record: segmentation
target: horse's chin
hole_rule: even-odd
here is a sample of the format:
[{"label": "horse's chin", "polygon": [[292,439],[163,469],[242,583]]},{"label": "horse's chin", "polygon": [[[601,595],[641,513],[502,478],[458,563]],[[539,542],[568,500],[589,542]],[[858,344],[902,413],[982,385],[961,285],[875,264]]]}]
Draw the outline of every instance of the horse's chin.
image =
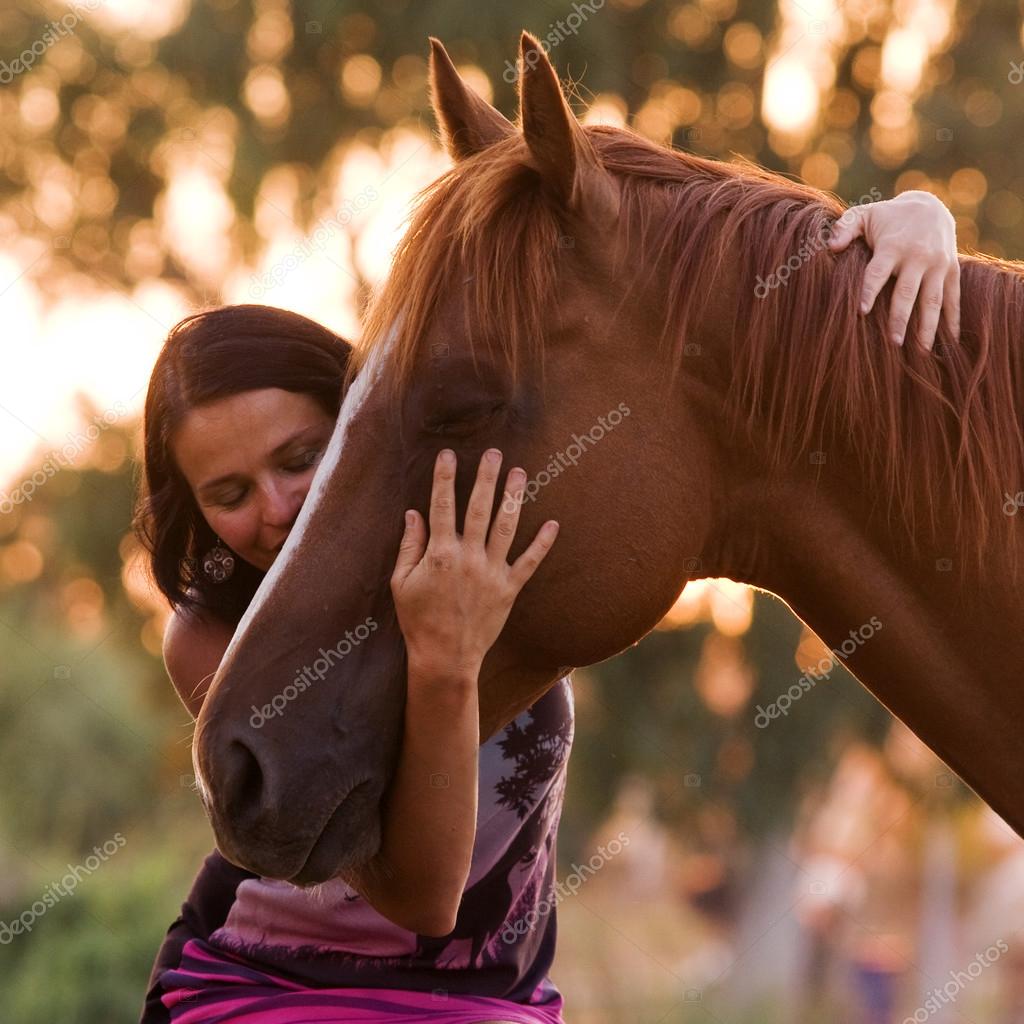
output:
[{"label": "horse's chin", "polygon": [[295,886],[308,887],[323,883],[339,876],[349,869],[363,865],[378,853],[381,841],[381,826],[379,808],[379,796],[367,782],[356,787],[335,810],[311,848],[303,865],[288,881]]}]

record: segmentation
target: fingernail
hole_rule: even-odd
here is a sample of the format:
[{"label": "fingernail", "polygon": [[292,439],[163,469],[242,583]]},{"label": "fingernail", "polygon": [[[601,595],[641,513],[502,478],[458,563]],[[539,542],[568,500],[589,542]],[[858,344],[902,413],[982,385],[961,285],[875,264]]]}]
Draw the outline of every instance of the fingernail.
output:
[{"label": "fingernail", "polygon": [[869,308],[867,303],[862,301],[859,308],[861,314],[866,314]]},{"label": "fingernail", "polygon": [[545,529],[550,533],[554,533],[558,531],[559,525],[557,521],[549,521],[545,523]]},{"label": "fingernail", "polygon": [[449,449],[444,449],[440,454],[441,460],[446,464],[450,465],[455,463],[455,454],[453,450]]},{"label": "fingernail", "polygon": [[408,509],[405,514],[405,523],[407,527],[411,527],[415,520],[414,513]]},{"label": "fingernail", "polygon": [[891,337],[893,342],[901,347],[903,343],[903,336],[898,333],[893,333]]},{"label": "fingernail", "polygon": [[501,452],[496,449],[489,449],[486,453],[486,458],[492,463],[498,463],[501,459]]},{"label": "fingernail", "polygon": [[510,474],[510,482],[515,485],[521,484],[525,481],[526,477],[525,471],[519,468],[515,468]]}]

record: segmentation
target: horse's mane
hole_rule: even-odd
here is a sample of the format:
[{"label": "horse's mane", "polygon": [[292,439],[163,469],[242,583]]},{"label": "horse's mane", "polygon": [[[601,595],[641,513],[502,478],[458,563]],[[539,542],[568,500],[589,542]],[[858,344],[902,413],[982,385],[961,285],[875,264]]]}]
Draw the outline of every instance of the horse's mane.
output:
[{"label": "horse's mane", "polygon": [[[978,568],[988,541],[995,534],[1016,553],[1016,518],[1003,514],[1004,497],[1024,488],[1024,265],[975,254],[962,256],[961,342],[955,345],[943,325],[934,353],[922,353],[913,339],[918,315],[912,317],[902,351],[887,340],[888,288],[866,318],[856,310],[869,251],[861,242],[835,256],[821,242],[844,207],[837,198],[748,163],[720,163],[659,146],[627,130],[594,125],[585,129],[603,164],[620,182],[625,250],[644,253],[644,267],[670,267],[663,345],[672,381],[685,364],[686,343],[700,336],[701,317],[722,293],[722,281],[736,282],[733,377],[726,405],[733,429],[757,433],[776,469],[789,455],[805,460],[837,435],[862,458],[864,468],[905,523],[912,545],[919,525],[936,526],[936,502],[948,494],[955,508],[960,550]],[[452,168],[420,194],[408,232],[398,248],[391,275],[369,310],[362,341],[350,361],[348,381],[391,333],[387,379],[398,399],[411,378],[416,353],[441,296],[465,287],[468,337],[502,353],[518,382],[522,362],[543,367],[543,339],[557,308],[558,262],[565,240],[562,213],[533,166],[523,137],[517,133]],[[754,288],[795,257],[787,283],[757,298]]]}]

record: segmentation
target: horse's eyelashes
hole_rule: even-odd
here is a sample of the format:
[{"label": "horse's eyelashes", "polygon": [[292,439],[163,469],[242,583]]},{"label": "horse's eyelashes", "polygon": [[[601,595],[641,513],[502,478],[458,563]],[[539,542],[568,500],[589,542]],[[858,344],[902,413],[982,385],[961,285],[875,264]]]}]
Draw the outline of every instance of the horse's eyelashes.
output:
[{"label": "horse's eyelashes", "polygon": [[428,433],[434,435],[449,435],[468,434],[484,426],[497,414],[504,409],[504,402],[496,402],[486,407],[476,406],[465,410],[445,413],[424,422],[423,429]]}]

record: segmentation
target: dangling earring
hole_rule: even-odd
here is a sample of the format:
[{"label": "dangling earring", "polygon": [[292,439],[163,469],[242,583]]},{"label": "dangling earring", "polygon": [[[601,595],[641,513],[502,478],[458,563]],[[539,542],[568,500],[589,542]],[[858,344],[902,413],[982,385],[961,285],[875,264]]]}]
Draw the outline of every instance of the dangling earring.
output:
[{"label": "dangling earring", "polygon": [[235,559],[231,551],[224,546],[218,535],[216,545],[203,555],[202,568],[204,575],[214,583],[222,583],[232,576],[235,566]]}]

